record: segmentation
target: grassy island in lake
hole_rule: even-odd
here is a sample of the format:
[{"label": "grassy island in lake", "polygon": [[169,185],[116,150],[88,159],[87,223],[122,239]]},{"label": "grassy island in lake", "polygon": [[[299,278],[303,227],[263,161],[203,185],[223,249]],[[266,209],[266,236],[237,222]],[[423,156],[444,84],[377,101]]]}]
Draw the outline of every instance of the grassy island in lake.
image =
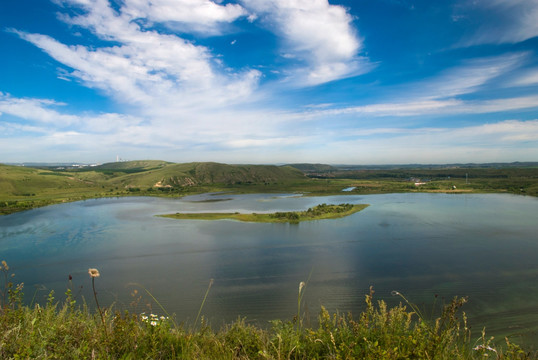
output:
[{"label": "grassy island in lake", "polygon": [[302,221],[306,221],[339,218],[347,216],[362,210],[370,205],[367,204],[358,204],[356,205],[344,203],[346,204],[333,205],[321,204],[304,211],[281,212],[269,213],[252,213],[248,214],[240,213],[181,213],[162,215],[159,216],[177,219],[215,220],[219,220],[228,219],[249,222],[287,223],[297,223]]}]

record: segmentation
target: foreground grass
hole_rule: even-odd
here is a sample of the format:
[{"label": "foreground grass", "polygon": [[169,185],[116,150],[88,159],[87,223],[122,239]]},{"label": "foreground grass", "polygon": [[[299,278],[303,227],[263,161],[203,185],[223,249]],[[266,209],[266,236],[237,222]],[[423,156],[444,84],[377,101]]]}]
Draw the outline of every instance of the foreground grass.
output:
[{"label": "foreground grass", "polygon": [[200,330],[175,325],[167,318],[154,315],[140,315],[104,309],[103,322],[98,314],[92,313],[85,307],[81,309],[68,302],[62,305],[50,302],[45,306],[20,306],[4,308],[0,317],[0,358],[5,359],[481,359],[488,356],[495,359],[535,359],[535,354],[526,353],[519,347],[508,342],[502,346],[495,346],[484,336],[472,342],[467,324],[458,318],[458,309],[466,300],[457,297],[445,308],[441,317],[431,323],[420,319],[414,312],[401,305],[389,309],[383,301],[374,302],[369,294],[366,298],[367,309],[358,316],[331,314],[321,308],[318,327],[303,327],[299,318],[292,321],[273,321],[271,329],[266,330],[249,324],[242,318],[215,331],[202,319]]},{"label": "foreground grass", "polygon": [[302,298],[306,285],[302,281],[299,286],[297,314],[291,321],[274,320],[268,330],[253,326],[241,318],[215,331],[202,317],[191,326],[178,325],[173,318],[151,314],[137,314],[116,310],[112,307],[100,307],[95,289],[95,279],[100,275],[96,269],[89,269],[97,310],[92,312],[86,305],[79,306],[68,289],[64,303],[55,302],[54,293],[50,293],[46,304],[29,306],[22,303],[23,284],[15,285],[8,281],[8,267],[4,260],[0,266],[4,288],[0,292],[0,359],[7,359],[380,359],[481,359],[489,357],[499,359],[536,359],[536,354],[528,353],[508,341],[501,346],[494,345],[484,334],[473,341],[465,314],[460,309],[466,298],[455,298],[445,306],[437,319],[425,319],[419,310],[399,293],[393,294],[401,297],[403,303],[389,309],[384,301],[373,302],[373,289],[365,298],[366,309],[357,316],[336,314],[331,315],[322,306],[316,327],[304,327],[301,310]]},{"label": "foreground grass", "polygon": [[248,213],[250,214],[241,213],[179,213],[163,215],[158,216],[177,219],[213,220],[221,220],[226,219],[247,222],[276,223],[298,223],[304,221],[308,221],[340,218],[345,217],[360,211],[369,206],[368,204],[360,204],[356,205],[346,204],[332,205],[322,204],[304,211],[296,212],[287,212],[265,213],[260,214],[256,213]]}]

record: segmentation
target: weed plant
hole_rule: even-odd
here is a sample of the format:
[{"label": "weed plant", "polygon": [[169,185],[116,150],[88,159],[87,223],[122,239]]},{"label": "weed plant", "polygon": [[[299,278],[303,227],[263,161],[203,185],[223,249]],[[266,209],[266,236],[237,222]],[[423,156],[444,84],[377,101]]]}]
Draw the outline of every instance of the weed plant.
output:
[{"label": "weed plant", "polygon": [[[439,318],[426,319],[403,295],[396,293],[404,302],[389,309],[384,301],[374,302],[373,289],[365,298],[367,308],[357,317],[347,314],[331,314],[322,306],[317,327],[308,327],[303,325],[300,312],[291,321],[274,320],[268,330],[249,324],[243,317],[214,331],[201,315],[200,323],[188,328],[183,325],[177,325],[168,317],[151,314],[135,314],[110,307],[98,307],[99,312],[92,312],[84,303],[80,306],[67,289],[65,302],[57,302],[52,292],[45,305],[24,305],[21,300],[23,285],[10,282],[9,268],[4,261],[0,269],[3,274],[0,286],[2,293],[0,321],[0,359],[7,359],[378,359],[536,359],[536,354],[528,353],[507,340],[502,346],[494,344],[483,332],[479,340],[473,341],[465,317],[460,308],[465,302],[466,298],[455,298],[443,308]],[[299,285],[298,312],[301,311],[301,302],[305,289],[305,282]]]}]

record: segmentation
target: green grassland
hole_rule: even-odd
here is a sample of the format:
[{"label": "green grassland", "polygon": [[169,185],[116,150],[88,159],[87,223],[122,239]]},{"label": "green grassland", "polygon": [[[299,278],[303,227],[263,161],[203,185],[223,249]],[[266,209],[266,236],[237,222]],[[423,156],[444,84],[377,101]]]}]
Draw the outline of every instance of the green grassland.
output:
[{"label": "green grassland", "polygon": [[368,206],[367,204],[351,205],[353,204],[345,204],[333,205],[321,204],[304,211],[296,212],[256,213],[181,213],[162,215],[159,216],[178,219],[213,220],[234,220],[246,222],[279,223],[298,223],[304,221],[308,221],[339,218],[347,216],[362,210]]},{"label": "green grassland", "polygon": [[[290,166],[258,165],[232,165],[209,162],[179,164],[155,160],[108,163],[98,166],[71,169],[55,168],[33,168],[18,166],[0,165],[0,215],[57,203],[103,197],[134,196],[166,196],[177,197],[208,192],[251,193],[297,193],[317,196],[343,194],[341,189],[355,187],[352,191],[344,194],[370,194],[404,192],[490,193],[500,192],[534,196],[538,196],[538,167],[528,166],[487,167],[413,168],[365,170],[348,170],[321,164],[298,164]],[[415,182],[425,182],[416,186]]]}]

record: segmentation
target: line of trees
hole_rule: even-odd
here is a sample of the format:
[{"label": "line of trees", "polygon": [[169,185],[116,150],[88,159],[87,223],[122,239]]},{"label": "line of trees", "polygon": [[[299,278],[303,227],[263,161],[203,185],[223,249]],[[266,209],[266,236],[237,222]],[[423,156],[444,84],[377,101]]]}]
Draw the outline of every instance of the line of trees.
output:
[{"label": "line of trees", "polygon": [[302,212],[277,212],[271,215],[272,218],[282,219],[286,219],[291,221],[298,220],[301,216],[306,217],[314,217],[319,216],[330,213],[341,213],[349,211],[353,208],[353,204],[345,203],[337,205],[330,205],[323,203],[307,210]]}]

